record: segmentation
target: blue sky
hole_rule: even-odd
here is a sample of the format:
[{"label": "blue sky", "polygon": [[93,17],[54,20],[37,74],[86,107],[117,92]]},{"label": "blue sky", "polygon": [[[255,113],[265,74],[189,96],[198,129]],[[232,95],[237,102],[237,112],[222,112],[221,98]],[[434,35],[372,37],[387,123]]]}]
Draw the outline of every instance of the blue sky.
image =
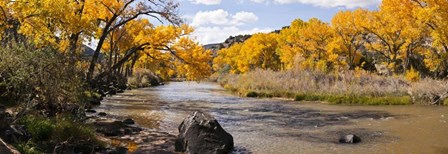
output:
[{"label": "blue sky", "polygon": [[334,15],[340,10],[353,9],[360,7],[371,9],[376,9],[381,0],[177,0],[180,4],[179,12],[185,19],[187,23],[193,26],[196,30],[193,36],[200,44],[218,43],[223,42],[227,37],[242,34],[250,34],[260,32],[269,32],[280,28],[289,25],[292,20],[299,18],[306,20],[316,17],[324,21],[329,22]]}]

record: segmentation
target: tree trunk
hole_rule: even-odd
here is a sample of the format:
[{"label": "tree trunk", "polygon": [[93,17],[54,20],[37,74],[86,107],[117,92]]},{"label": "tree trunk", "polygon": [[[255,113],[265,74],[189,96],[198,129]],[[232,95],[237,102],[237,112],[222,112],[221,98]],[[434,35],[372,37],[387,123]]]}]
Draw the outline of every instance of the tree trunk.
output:
[{"label": "tree trunk", "polygon": [[117,15],[115,15],[111,18],[112,19],[108,21],[103,29],[102,34],[100,38],[96,48],[93,56],[92,57],[89,68],[87,75],[87,81],[89,82],[93,79],[93,75],[95,68],[96,63],[100,53],[102,46],[110,31],[109,30],[112,24],[115,20],[117,17]]},{"label": "tree trunk", "polygon": [[69,59],[70,57],[69,64],[69,68],[72,74],[73,73],[75,72],[76,58],[77,60],[76,55],[77,45],[79,38],[80,33],[76,33],[78,34],[71,34],[69,42]]}]

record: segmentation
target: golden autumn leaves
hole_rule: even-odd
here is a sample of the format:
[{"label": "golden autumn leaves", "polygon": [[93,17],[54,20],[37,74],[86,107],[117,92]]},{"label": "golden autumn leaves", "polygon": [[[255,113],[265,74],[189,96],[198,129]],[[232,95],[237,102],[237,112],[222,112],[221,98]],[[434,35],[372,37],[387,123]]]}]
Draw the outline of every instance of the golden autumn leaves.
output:
[{"label": "golden autumn leaves", "polygon": [[[379,64],[386,65],[392,72],[403,73],[412,70],[424,72],[428,70],[437,76],[442,77],[448,75],[448,2],[436,0],[383,0],[378,10],[373,11],[362,9],[341,11],[336,14],[329,24],[315,18],[305,21],[298,19],[294,20],[289,27],[285,28],[278,33],[262,34],[256,34],[244,43],[235,45],[229,48],[219,51],[219,55],[215,60],[215,70],[223,68],[229,69],[231,73],[244,73],[256,68],[278,70],[289,69],[296,67],[326,71],[335,71],[339,70],[363,68],[366,61],[372,64]],[[270,58],[265,58],[264,55],[270,55]]]},{"label": "golden autumn leaves", "polygon": [[[150,69],[157,74],[167,78],[175,74],[192,80],[205,77],[209,75],[211,68],[208,63],[211,59],[211,51],[206,51],[188,37],[193,31],[192,27],[184,25],[176,13],[177,4],[172,1],[150,1],[128,0],[13,0],[0,0],[0,7],[3,11],[0,16],[2,32],[9,26],[9,20],[14,20],[18,22],[16,30],[18,34],[25,36],[30,43],[37,47],[51,46],[56,48],[74,59],[82,53],[82,44],[96,40],[92,46],[96,47],[90,63],[78,61],[72,63],[87,71],[87,80],[95,79],[94,73],[97,78],[101,78],[112,72],[121,70],[125,67],[133,69],[137,67]],[[107,65],[96,68],[100,52],[107,58]],[[154,26],[148,19],[151,18],[173,24],[171,25]]]}]

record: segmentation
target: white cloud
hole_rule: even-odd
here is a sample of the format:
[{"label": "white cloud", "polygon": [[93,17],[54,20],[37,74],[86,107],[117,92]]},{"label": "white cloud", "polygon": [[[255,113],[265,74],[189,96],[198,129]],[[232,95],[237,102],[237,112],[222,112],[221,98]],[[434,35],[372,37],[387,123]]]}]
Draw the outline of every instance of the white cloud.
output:
[{"label": "white cloud", "polygon": [[258,19],[258,17],[254,14],[255,13],[242,11],[237,13],[232,17],[234,24],[248,23],[252,23],[257,21]]},{"label": "white cloud", "polygon": [[205,12],[200,11],[196,13],[191,24],[193,26],[198,26],[210,24],[221,25],[227,24],[229,22],[229,18],[228,20],[229,13],[228,12],[221,9],[217,9],[219,10],[209,11],[203,11]]},{"label": "white cloud", "polygon": [[196,29],[192,35],[198,42],[202,44],[219,43],[224,42],[224,40],[231,36],[250,34],[261,32],[270,32],[274,30],[270,28],[246,28],[249,27],[255,27],[248,24],[254,24],[259,18],[254,13],[250,12],[242,11],[232,14],[222,9],[216,9],[218,10],[206,11],[201,11],[197,12],[194,16],[190,15],[183,16],[189,21],[191,21],[190,25],[191,25]]},{"label": "white cloud", "polygon": [[256,3],[264,3],[268,1],[269,0],[249,0]]},{"label": "white cloud", "polygon": [[268,1],[271,1],[278,4],[286,4],[299,3],[312,5],[322,7],[328,8],[335,7],[344,7],[348,8],[365,7],[379,4],[382,0],[250,0],[250,1],[258,3],[268,3]]},{"label": "white cloud", "polygon": [[195,4],[199,4],[210,5],[217,5],[221,3],[221,0],[188,0]]},{"label": "white cloud", "polygon": [[214,27],[198,27],[193,34],[193,37],[200,43],[204,45],[206,44],[215,43],[219,43],[224,42],[224,40],[231,36],[242,35],[246,34],[263,33],[271,32],[274,30],[270,28],[265,28],[259,29],[261,28],[254,28],[246,30],[243,30],[238,27],[234,26],[222,27],[216,26],[212,26]]},{"label": "white cloud", "polygon": [[207,25],[233,25],[231,26],[239,25],[243,25],[246,23],[251,23],[255,22],[259,19],[258,18],[254,13],[250,12],[246,12],[244,11],[238,12],[234,15],[229,14],[228,12],[222,9],[217,9],[219,10],[207,11],[201,11],[197,12],[193,19],[191,23],[191,25],[197,27]]}]

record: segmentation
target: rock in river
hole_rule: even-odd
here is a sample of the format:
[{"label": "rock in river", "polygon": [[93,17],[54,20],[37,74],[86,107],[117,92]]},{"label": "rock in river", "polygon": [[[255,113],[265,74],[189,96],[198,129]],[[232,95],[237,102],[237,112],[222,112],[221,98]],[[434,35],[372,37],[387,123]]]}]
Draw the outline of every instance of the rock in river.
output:
[{"label": "rock in river", "polygon": [[108,115],[104,112],[100,112],[99,111],[98,116],[105,116]]},{"label": "rock in river", "polygon": [[175,150],[179,152],[184,152],[192,154],[222,154],[229,153],[233,148],[234,144],[232,135],[226,132],[220,125],[217,120],[210,115],[205,113],[199,112],[194,112],[193,114],[184,119],[184,121],[180,124],[179,128],[179,134],[176,140],[175,145]]},{"label": "rock in river", "polygon": [[122,121],[124,124],[131,125],[135,124],[134,120],[129,118],[127,119],[126,119]]},{"label": "rock in river", "polygon": [[361,142],[361,138],[358,136],[351,134],[350,135],[346,135],[346,136],[340,138],[339,141],[341,143],[346,143],[353,144]]}]

